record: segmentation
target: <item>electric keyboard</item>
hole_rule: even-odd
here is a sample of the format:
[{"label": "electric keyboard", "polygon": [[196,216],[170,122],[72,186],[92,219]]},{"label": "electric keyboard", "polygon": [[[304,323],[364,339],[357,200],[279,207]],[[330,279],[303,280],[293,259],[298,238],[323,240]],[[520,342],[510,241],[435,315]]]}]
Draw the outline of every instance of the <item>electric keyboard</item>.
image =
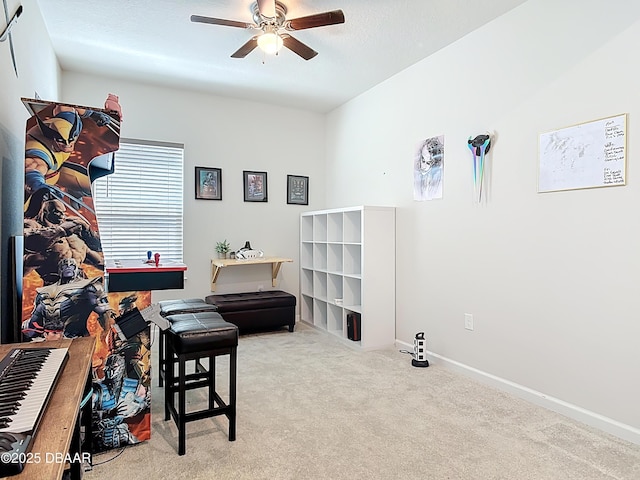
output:
[{"label": "electric keyboard", "polygon": [[21,472],[39,423],[57,381],[68,357],[68,348],[14,348],[0,362],[0,477],[17,474]]}]

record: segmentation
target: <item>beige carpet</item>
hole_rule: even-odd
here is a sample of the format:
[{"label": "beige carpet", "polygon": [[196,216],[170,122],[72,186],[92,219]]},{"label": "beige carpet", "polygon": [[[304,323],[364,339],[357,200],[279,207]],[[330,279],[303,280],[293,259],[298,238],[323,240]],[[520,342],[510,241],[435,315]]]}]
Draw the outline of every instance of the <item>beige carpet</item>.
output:
[{"label": "beige carpet", "polygon": [[[154,379],[151,440],[128,448],[109,462],[120,451],[111,451],[94,456],[94,470],[85,473],[85,480],[114,479],[332,479],[447,479],[572,480],[640,479],[640,446],[634,445],[464,377],[436,364],[424,369],[411,367],[411,357],[394,349],[371,352],[356,351],[331,336],[299,323],[294,333],[283,331],[240,337],[239,350],[237,441],[227,441],[227,417],[200,420],[187,425],[187,454],[177,456],[177,431],[172,421],[163,422],[163,391]],[[219,382],[227,388],[228,359],[219,360]],[[204,401],[204,393],[192,390],[189,403],[193,407]]]}]

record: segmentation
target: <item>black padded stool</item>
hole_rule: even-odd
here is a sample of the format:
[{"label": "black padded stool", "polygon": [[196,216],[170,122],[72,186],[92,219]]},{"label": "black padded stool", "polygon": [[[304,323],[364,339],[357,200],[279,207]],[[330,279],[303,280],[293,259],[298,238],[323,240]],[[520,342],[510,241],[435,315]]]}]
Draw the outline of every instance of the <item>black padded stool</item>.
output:
[{"label": "black padded stool", "polygon": [[[206,303],[203,299],[197,298],[185,299],[165,300],[158,302],[160,309],[160,315],[165,318],[171,323],[169,316],[187,313],[214,312],[217,310],[217,306]],[[165,339],[164,330],[160,329],[159,334],[159,367],[158,384],[161,388],[163,385],[165,360],[164,355],[166,339]]]},{"label": "black padded stool", "polygon": [[[225,321],[217,312],[203,312],[201,313],[175,315],[170,329],[166,331],[166,353],[165,420],[173,417],[179,432],[178,449],[179,456],[186,453],[186,423],[219,415],[226,415],[229,422],[229,441],[234,441],[236,434],[236,390],[238,327]],[[224,402],[215,389],[216,377],[215,360],[217,356],[230,354],[229,390],[228,403]],[[186,390],[208,387],[208,408],[196,412],[186,413]],[[186,374],[186,362],[190,360],[195,360],[196,368],[194,373]],[[208,369],[201,364],[202,359],[208,359]],[[178,393],[178,407],[175,406],[175,393]],[[174,374],[176,361],[178,365],[178,375]]]}]

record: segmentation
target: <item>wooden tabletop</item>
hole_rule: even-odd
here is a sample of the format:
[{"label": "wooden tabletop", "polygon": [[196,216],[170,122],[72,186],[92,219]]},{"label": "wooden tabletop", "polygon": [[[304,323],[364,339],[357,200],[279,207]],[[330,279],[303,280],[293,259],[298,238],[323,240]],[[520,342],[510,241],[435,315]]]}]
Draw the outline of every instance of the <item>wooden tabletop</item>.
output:
[{"label": "wooden tabletop", "polygon": [[58,479],[62,477],[65,466],[65,461],[59,461],[69,450],[76,420],[78,417],[80,404],[92,363],[92,357],[95,346],[95,337],[83,337],[81,338],[42,342],[34,342],[0,345],[0,360],[13,348],[68,348],[68,359],[55,387],[45,412],[41,420],[30,450],[33,454],[31,458],[35,462],[39,458],[39,463],[26,464],[22,473],[7,478],[11,480],[40,479]]},{"label": "wooden tabletop", "polygon": [[274,287],[278,284],[276,279],[280,270],[282,263],[294,261],[290,258],[282,257],[256,257],[258,258],[246,259],[212,259],[211,262],[212,269],[211,280],[211,292],[216,291],[216,285],[219,274],[222,268],[232,266],[245,265],[268,264],[272,264],[272,286]]},{"label": "wooden tabletop", "polygon": [[251,259],[212,259],[212,264],[218,267],[223,267],[241,265],[261,264],[270,263],[277,263],[290,262],[294,261],[290,258],[280,257],[259,257]]}]

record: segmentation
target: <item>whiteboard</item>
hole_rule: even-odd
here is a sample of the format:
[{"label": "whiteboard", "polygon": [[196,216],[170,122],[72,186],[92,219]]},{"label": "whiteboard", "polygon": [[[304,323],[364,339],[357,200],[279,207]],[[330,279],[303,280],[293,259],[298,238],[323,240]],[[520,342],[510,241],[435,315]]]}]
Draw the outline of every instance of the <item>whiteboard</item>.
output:
[{"label": "whiteboard", "polygon": [[626,113],[609,117],[580,124],[541,134],[539,141],[539,167],[538,192],[547,192],[564,190],[625,185],[626,179]]}]

